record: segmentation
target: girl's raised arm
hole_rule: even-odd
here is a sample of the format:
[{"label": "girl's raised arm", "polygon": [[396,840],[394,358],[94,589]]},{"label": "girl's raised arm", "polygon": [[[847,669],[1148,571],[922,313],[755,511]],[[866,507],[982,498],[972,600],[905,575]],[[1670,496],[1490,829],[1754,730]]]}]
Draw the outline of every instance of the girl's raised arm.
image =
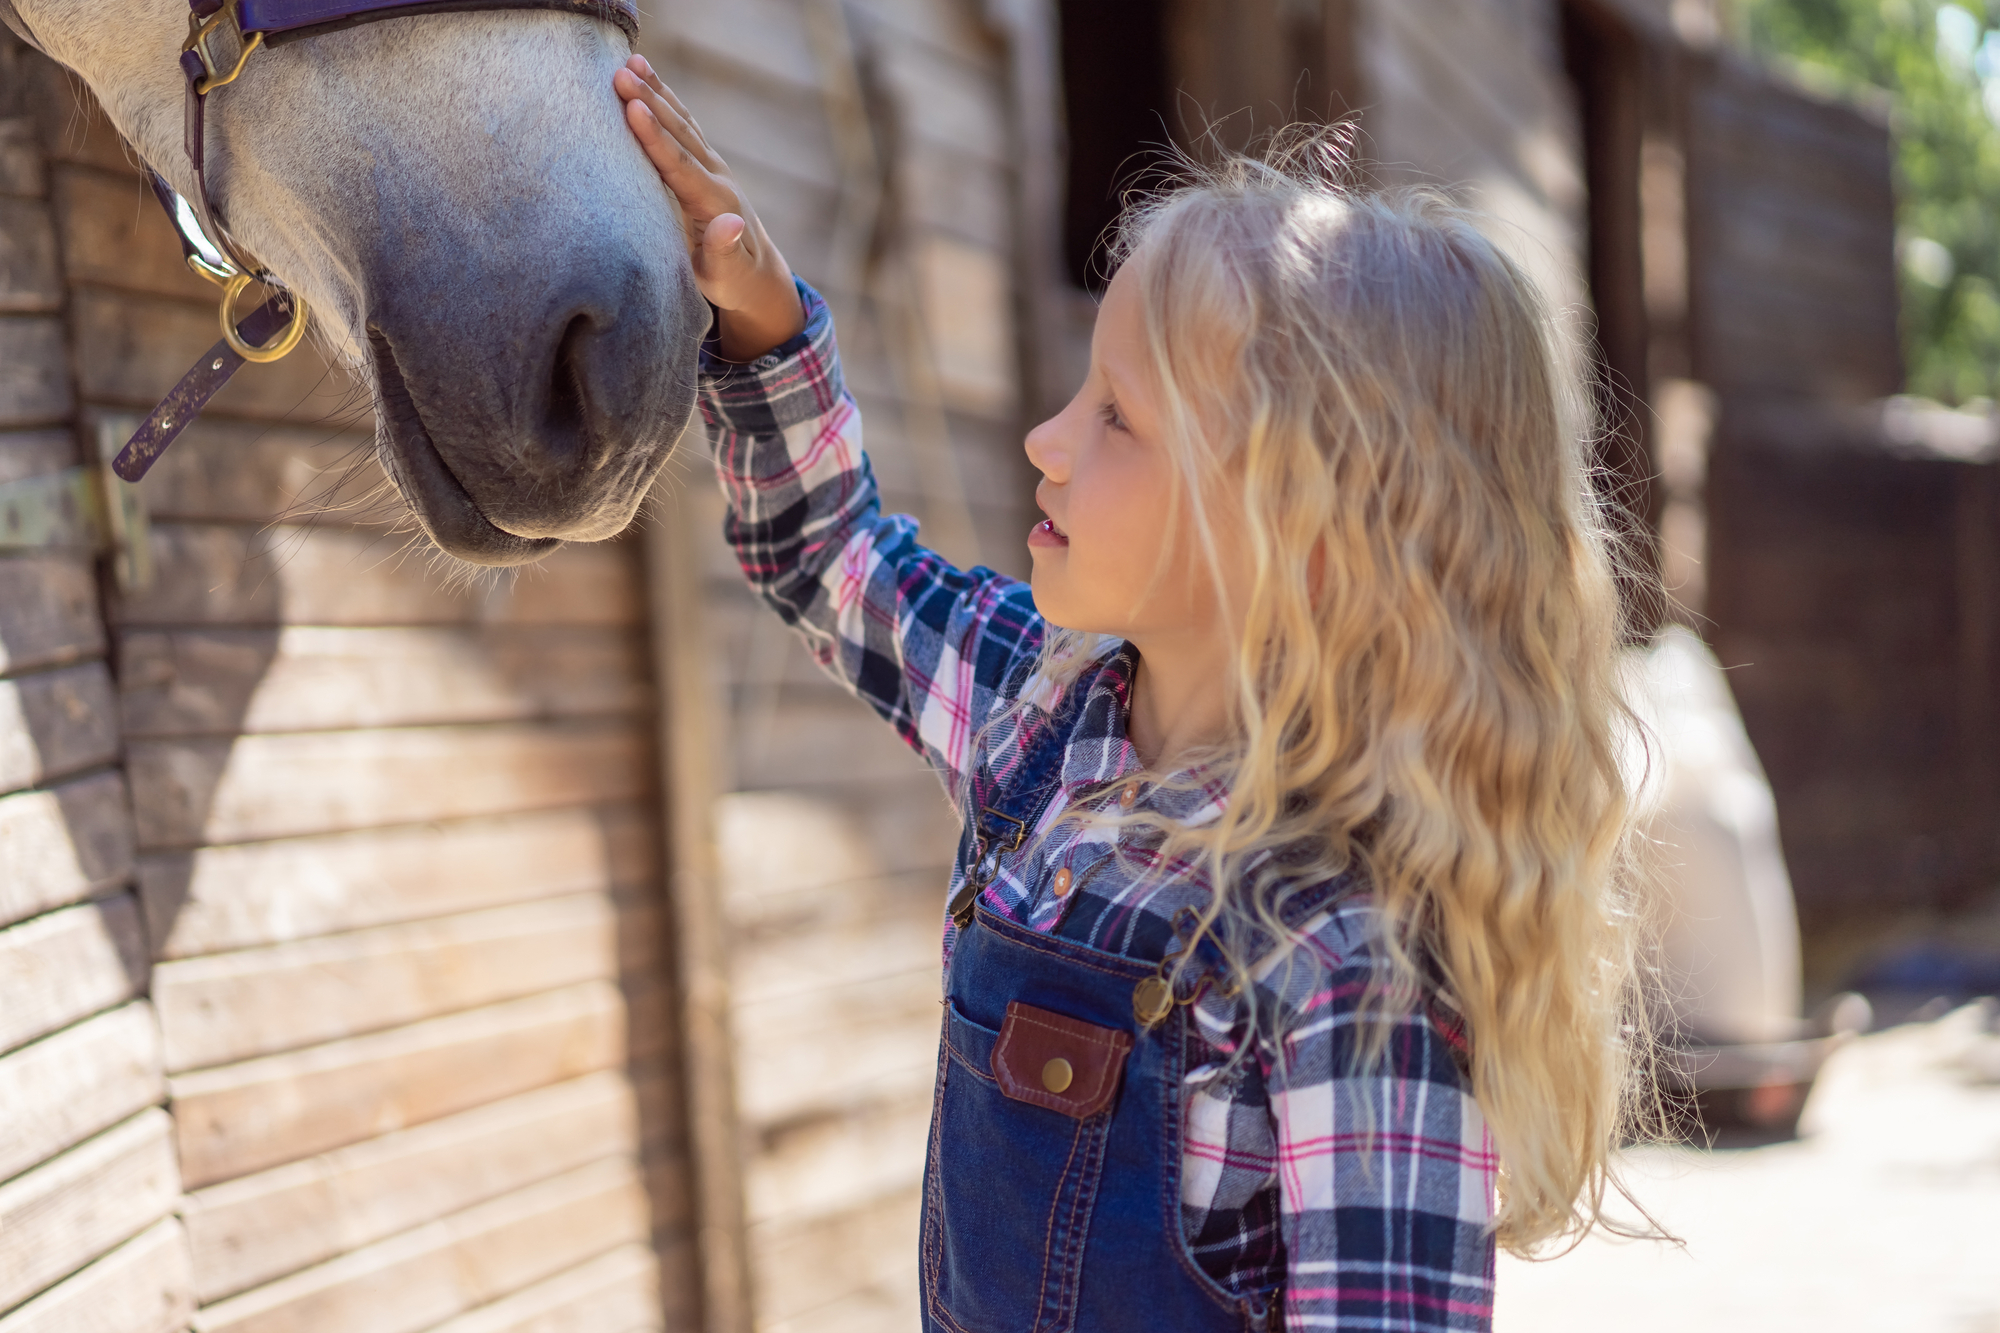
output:
[{"label": "girl's raised arm", "polygon": [[725,532],[751,585],[801,636],[819,664],[882,715],[934,767],[955,799],[963,786],[976,732],[1017,667],[1039,649],[1043,630],[1027,585],[982,568],[963,572],[917,542],[914,520],[881,514],[875,477],[863,451],[860,412],[843,385],[831,315],[817,293],[795,280],[740,191],[685,109],[637,56],[613,78],[634,133],[681,205],[698,286],[717,309],[717,326],[703,350],[700,403],[729,511]]}]

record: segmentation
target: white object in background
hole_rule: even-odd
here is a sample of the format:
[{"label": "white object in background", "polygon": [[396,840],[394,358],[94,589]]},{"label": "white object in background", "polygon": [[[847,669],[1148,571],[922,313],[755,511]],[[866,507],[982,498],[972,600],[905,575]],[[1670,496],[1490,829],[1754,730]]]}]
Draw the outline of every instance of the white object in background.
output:
[{"label": "white object in background", "polygon": [[1774,797],[1731,696],[1724,672],[1705,644],[1686,628],[1671,625],[1649,649],[1632,654],[1631,701],[1657,742],[1641,791],[1644,828],[1656,847],[1651,863],[1660,896],[1660,961],[1669,992],[1665,997],[1680,1039],[1710,1045],[1780,1042],[1803,1036],[1799,937],[1795,904],[1780,845]]}]

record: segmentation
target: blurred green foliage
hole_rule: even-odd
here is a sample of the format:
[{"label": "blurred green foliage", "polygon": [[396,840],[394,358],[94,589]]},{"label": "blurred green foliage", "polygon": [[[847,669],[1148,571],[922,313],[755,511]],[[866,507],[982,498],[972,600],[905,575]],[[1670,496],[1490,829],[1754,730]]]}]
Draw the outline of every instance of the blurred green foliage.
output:
[{"label": "blurred green foliage", "polygon": [[1851,95],[1874,88],[1889,96],[1897,145],[1899,243],[1908,391],[1955,404],[2000,397],[2000,0],[1942,4],[1934,0],[1738,0],[1739,23],[1752,50],[1789,70],[1809,87]]}]

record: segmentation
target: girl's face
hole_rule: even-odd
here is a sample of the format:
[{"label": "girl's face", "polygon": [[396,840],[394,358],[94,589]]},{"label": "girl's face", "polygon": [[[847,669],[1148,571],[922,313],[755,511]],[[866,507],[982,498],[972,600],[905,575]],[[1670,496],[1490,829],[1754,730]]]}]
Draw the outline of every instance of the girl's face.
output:
[{"label": "girl's face", "polygon": [[[1035,495],[1048,520],[1031,531],[1032,585],[1039,612],[1059,626],[1124,638],[1145,650],[1180,638],[1226,632],[1215,587],[1184,496],[1170,525],[1176,465],[1165,444],[1150,376],[1135,265],[1129,262],[1112,278],[1094,328],[1089,377],[1063,411],[1031,432],[1025,444],[1029,460],[1044,474]],[[1227,496],[1210,494],[1208,507],[1227,577],[1235,544],[1224,527],[1235,506]]]}]

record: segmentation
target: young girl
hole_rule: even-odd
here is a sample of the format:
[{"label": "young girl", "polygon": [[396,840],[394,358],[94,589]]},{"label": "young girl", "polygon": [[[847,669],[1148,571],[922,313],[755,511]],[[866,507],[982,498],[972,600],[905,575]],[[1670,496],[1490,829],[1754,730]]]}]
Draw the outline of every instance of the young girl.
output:
[{"label": "young girl", "polygon": [[1614,587],[1544,311],[1526,278],[1461,214],[1436,198],[1363,196],[1339,189],[1330,135],[1304,135],[1263,163],[1236,157],[1130,213],[1093,338],[1089,377],[1071,404],[1027,438],[1045,520],[1031,532],[1032,584],[950,565],[918,544],[912,520],[882,514],[825,305],[788,268],[686,110],[638,57],[614,78],[632,129],[682,207],[698,282],[718,313],[702,370],[702,403],[744,573],[824,665],[939,770],[965,822],[944,921],[946,1007],[924,1197],[921,1266],[926,1329],[956,1333],[1489,1328],[1496,1241],[1519,1251],[1597,1221],[1626,1083],[1632,975],[1616,873],[1626,833]]}]

